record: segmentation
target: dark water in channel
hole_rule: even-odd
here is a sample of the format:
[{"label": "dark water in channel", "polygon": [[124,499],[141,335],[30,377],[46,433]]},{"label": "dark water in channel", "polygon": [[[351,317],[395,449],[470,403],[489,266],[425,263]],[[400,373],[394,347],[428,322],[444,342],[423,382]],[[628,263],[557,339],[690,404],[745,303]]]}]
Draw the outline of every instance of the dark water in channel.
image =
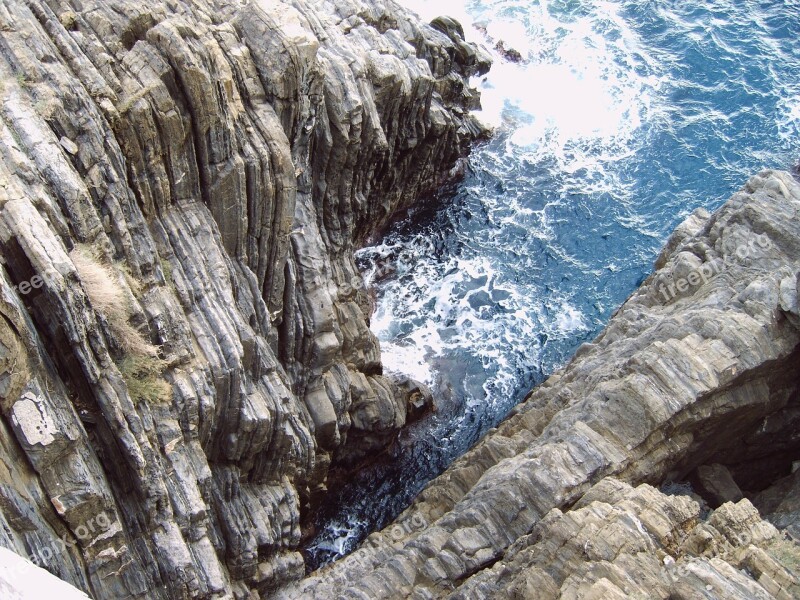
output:
[{"label": "dark water in channel", "polygon": [[491,37],[521,52],[526,64],[496,63],[487,79],[475,83],[483,89],[484,119],[498,127],[496,137],[471,155],[469,174],[461,184],[396,226],[381,244],[358,254],[366,274],[390,264],[395,274],[377,284],[378,308],[371,325],[381,341],[386,369],[406,373],[431,385],[443,407],[432,421],[404,433],[392,457],[332,492],[330,503],[318,517],[318,534],[307,547],[308,560],[316,567],[352,550],[368,533],[389,523],[430,480],[501,420],[529,389],[566,362],[580,344],[595,337],[613,312],[650,272],[655,256],[673,228],[697,207],[716,208],[761,168],[791,168],[800,158],[800,1],[552,1],[508,0],[437,3],[434,10],[406,1],[426,19],[445,13],[461,18],[470,39],[492,45],[469,21],[479,23]]}]

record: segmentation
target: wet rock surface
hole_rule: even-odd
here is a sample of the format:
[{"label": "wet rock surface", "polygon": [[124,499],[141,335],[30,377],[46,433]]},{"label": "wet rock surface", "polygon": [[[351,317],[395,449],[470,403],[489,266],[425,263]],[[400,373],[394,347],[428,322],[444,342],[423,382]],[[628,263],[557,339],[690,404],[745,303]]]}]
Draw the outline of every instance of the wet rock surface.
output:
[{"label": "wet rock surface", "polygon": [[378,344],[368,327],[369,300],[352,253],[417,198],[453,177],[473,141],[487,133],[468,113],[479,101],[467,78],[489,67],[487,57],[454,34],[419,23],[392,2],[99,1],[79,2],[6,0],[0,4],[0,254],[0,460],[0,544],[30,558],[46,547],[52,554],[38,563],[96,598],[253,598],[305,573],[299,546],[302,521],[312,510],[310,498],[323,498],[330,465],[349,465],[381,451],[405,424],[429,408],[430,393],[383,373]]},{"label": "wet rock surface", "polygon": [[[568,365],[535,389],[511,416],[425,488],[396,522],[372,536],[353,554],[284,589],[279,598],[714,598],[793,598],[799,595],[797,573],[800,548],[789,536],[796,519],[796,470],[791,474],[800,452],[797,430],[800,325],[797,286],[800,269],[800,184],[788,173],[768,171],[755,176],[714,215],[700,209],[679,226],[656,261],[654,272],[617,312],[597,340],[581,347]],[[709,489],[692,491],[686,481],[698,470]],[[683,493],[668,495],[651,486],[661,486]]]}]

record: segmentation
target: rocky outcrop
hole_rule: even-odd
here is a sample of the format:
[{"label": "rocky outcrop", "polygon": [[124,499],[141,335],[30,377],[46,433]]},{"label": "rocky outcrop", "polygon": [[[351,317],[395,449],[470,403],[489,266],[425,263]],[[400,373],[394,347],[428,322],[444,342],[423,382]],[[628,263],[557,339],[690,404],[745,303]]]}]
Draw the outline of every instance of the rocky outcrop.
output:
[{"label": "rocky outcrop", "polygon": [[527,534],[510,546],[502,561],[472,577],[450,597],[454,599],[507,598],[627,600],[725,598],[747,600],[781,598],[789,600],[800,594],[800,584],[786,565],[784,554],[791,546],[774,527],[764,522],[749,500],[724,505],[703,519],[699,504],[686,496],[668,496],[646,484],[633,488],[612,478],[606,478],[592,488],[567,513],[554,508]]},{"label": "rocky outcrop", "polygon": [[486,57],[461,39],[460,31],[420,25],[392,2],[220,1],[4,0],[0,5],[0,246],[3,268],[0,272],[0,544],[30,558],[96,598],[251,598],[305,572],[298,549],[303,515],[323,493],[330,464],[348,466],[387,445],[427,395],[412,383],[383,376],[377,341],[368,329],[369,300],[352,258],[353,250],[383,228],[396,213],[455,174],[471,142],[485,133],[468,112],[479,102],[466,79],[488,68]]},{"label": "rocky outcrop", "polygon": [[[302,580],[303,518],[325,495],[330,466],[349,468],[386,447],[404,425],[430,408],[431,395],[414,382],[383,375],[377,341],[368,329],[370,303],[352,252],[381,231],[398,212],[458,173],[460,159],[484,132],[468,112],[479,102],[467,79],[489,65],[452,18],[421,26],[390,1],[196,1],[4,0],[0,6],[0,414],[0,544],[97,598],[573,598],[797,598],[797,546],[779,530],[796,535],[800,404],[798,393],[800,184],[787,173],[764,172],[713,215],[700,210],[679,227],[658,259],[654,273],[617,313],[605,331],[521,404],[506,421],[426,488],[396,523],[370,537],[358,552]],[[23,589],[0,569],[0,587],[9,598]]]},{"label": "rocky outcrop", "polygon": [[[632,598],[792,598],[800,594],[796,572],[800,550],[760,516],[748,498],[772,513],[771,522],[787,529],[797,519],[796,474],[771,486],[778,478],[789,475],[800,453],[798,373],[800,330],[797,277],[800,272],[800,184],[787,173],[768,171],[756,176],[713,215],[700,209],[679,226],[656,261],[654,272],[617,312],[597,340],[581,347],[568,365],[535,389],[510,417],[424,489],[412,505],[390,527],[372,534],[357,552],[284,589],[281,598]],[[700,477],[717,495],[712,499],[699,498],[684,481],[695,478]],[[721,502],[738,490],[747,497],[736,502]],[[651,486],[682,492],[668,497]],[[710,513],[706,502],[720,507]]]}]

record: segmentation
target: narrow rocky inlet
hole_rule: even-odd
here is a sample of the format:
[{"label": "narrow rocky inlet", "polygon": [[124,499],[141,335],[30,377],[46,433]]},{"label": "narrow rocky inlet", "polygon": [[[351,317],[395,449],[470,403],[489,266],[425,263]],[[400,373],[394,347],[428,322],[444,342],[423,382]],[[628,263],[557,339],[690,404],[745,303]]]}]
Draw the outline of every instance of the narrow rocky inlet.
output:
[{"label": "narrow rocky inlet", "polygon": [[800,347],[800,181],[784,171],[758,173],[717,212],[696,211],[672,234],[645,282],[614,315],[606,329],[512,411],[511,415],[427,486],[395,522],[370,535],[356,552],[314,572],[302,551],[334,486],[355,475],[395,445],[400,435],[441,408],[442,399],[417,380],[384,369],[378,340],[369,328],[375,302],[355,263],[354,252],[379,238],[396,219],[463,174],[469,150],[492,134],[472,113],[481,106],[474,78],[490,69],[491,58],[448,16],[425,23],[392,1],[224,0],[1,0],[0,11],[0,566],[0,597],[14,599],[65,597],[105,599],[408,598],[800,598],[800,435]]},{"label": "narrow rocky inlet", "polygon": [[800,593],[797,571],[800,546],[799,391],[796,373],[800,362],[800,307],[798,303],[800,183],[788,173],[767,171],[754,177],[715,214],[698,210],[675,231],[657,260],[654,272],[617,312],[599,338],[581,347],[571,362],[536,389],[502,423],[423,490],[393,525],[371,535],[358,551],[284,590],[279,598],[621,598],[796,598]]}]

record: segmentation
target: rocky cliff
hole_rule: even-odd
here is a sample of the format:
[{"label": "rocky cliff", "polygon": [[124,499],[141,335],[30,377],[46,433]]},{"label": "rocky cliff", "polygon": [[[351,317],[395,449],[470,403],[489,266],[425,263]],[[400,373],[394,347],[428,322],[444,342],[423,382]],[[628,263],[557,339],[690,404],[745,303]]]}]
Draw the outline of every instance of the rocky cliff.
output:
[{"label": "rocky cliff", "polygon": [[[467,78],[488,68],[488,61],[448,18],[422,26],[391,2],[2,0],[0,21],[0,543],[97,598],[298,598],[790,598],[800,596],[798,547],[786,534],[800,535],[800,398],[797,379],[800,336],[800,185],[787,173],[766,172],[754,178],[717,213],[696,212],[671,236],[650,277],[617,313],[601,335],[526,399],[505,422],[428,486],[395,523],[371,536],[356,553],[305,578],[299,547],[305,518],[323,498],[331,466],[349,468],[385,447],[429,397],[416,383],[383,375],[377,342],[369,331],[370,300],[351,256],[398,213],[457,173],[460,160],[484,131],[468,113],[479,101]],[[0,550],[0,591],[21,596],[36,568]]]},{"label": "rocky cliff", "polygon": [[279,598],[454,598],[699,599],[800,598],[800,546],[785,535],[800,532],[800,382],[800,305],[797,300],[800,266],[800,184],[788,173],[767,171],[755,177],[712,216],[701,209],[679,226],[656,261],[654,272],[622,306],[596,341],[580,347],[572,361],[529,395],[503,423],[429,485],[393,525],[371,535],[358,551],[284,590]]},{"label": "rocky cliff", "polygon": [[407,421],[409,399],[423,397],[414,383],[383,376],[378,345],[368,327],[370,302],[352,258],[353,251],[418,198],[455,174],[471,143],[485,133],[468,112],[479,104],[467,78],[488,68],[487,58],[463,40],[458,24],[444,18],[423,26],[389,1],[144,0],[3,0],[0,4],[0,382],[0,542],[97,598],[253,598],[305,573],[299,545],[303,518],[323,495],[330,465],[349,466],[384,447]]}]

